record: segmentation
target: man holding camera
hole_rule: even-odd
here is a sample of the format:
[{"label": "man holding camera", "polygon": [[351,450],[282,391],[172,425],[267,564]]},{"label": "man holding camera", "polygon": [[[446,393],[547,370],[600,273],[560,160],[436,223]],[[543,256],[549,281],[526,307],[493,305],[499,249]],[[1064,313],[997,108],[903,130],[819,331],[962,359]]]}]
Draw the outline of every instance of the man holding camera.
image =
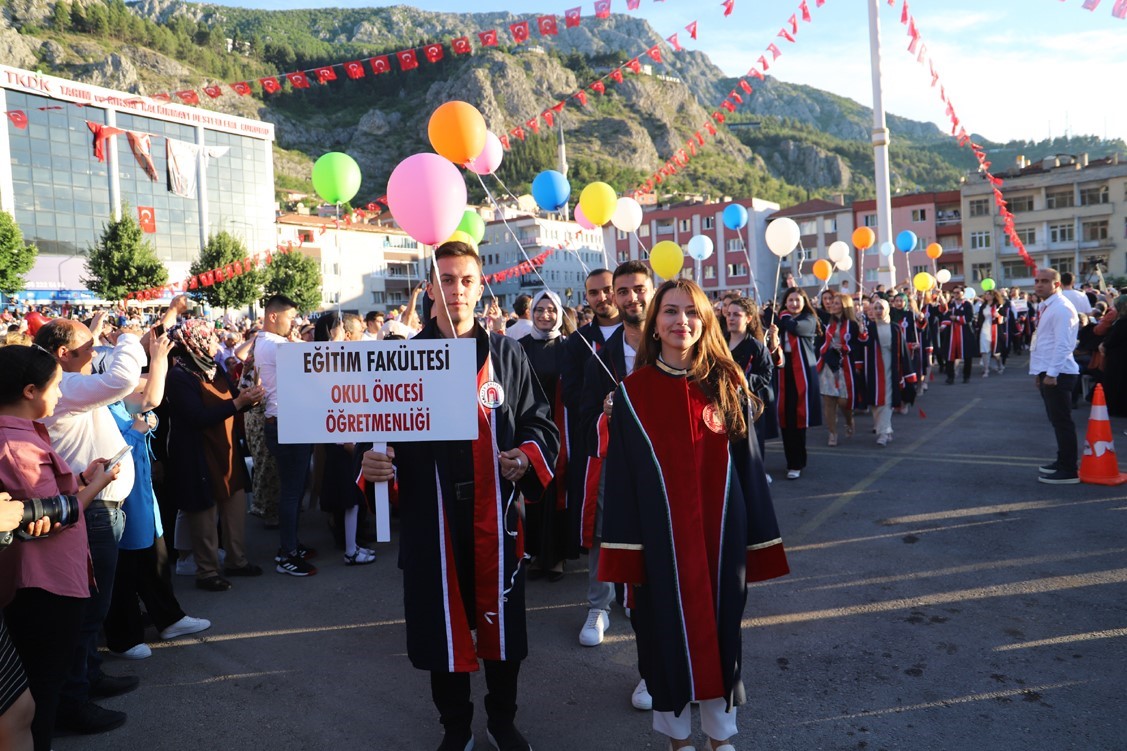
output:
[{"label": "man holding camera", "polygon": [[[105,359],[103,373],[93,374],[92,361],[105,313],[97,314],[88,328],[80,322],[63,319],[52,320],[39,329],[34,342],[54,356],[62,369],[61,396],[53,415],[43,421],[56,451],[72,467],[84,467],[96,458],[115,457],[127,445],[107,405],[127,397],[137,388],[146,359],[140,331],[128,324],[118,331],[113,350]],[[61,728],[85,734],[105,732],[125,723],[126,713],[103,709],[90,699],[112,697],[135,689],[139,678],[106,676],[101,670],[102,659],[97,651],[97,637],[110,604],[118,553],[117,544],[125,525],[122,506],[134,483],[134,465],[128,450],[120,459],[120,474],[97,497],[84,512],[95,583],[86,606],[80,643],[76,650],[59,705],[57,725]]]}]

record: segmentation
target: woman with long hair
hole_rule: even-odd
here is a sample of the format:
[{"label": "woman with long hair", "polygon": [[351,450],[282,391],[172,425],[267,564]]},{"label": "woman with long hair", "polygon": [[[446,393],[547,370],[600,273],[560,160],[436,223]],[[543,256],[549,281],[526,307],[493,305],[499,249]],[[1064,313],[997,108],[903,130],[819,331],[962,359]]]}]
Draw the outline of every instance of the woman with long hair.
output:
[{"label": "woman with long hair", "polygon": [[[774,324],[765,331],[759,309],[753,302],[746,298],[733,298],[728,305],[726,312],[729,349],[732,357],[743,370],[750,388],[763,405],[763,413],[755,422],[755,433],[761,456],[765,455],[765,441],[779,436],[773,384],[775,369],[782,364],[782,350],[779,339],[778,328]],[[772,481],[768,474],[768,482]]]},{"label": "woman with long hair", "polygon": [[798,479],[807,462],[806,435],[807,428],[819,426],[822,422],[820,392],[816,366],[815,341],[821,333],[821,324],[805,291],[797,287],[791,287],[784,292],[781,309],[777,313],[777,324],[781,332],[784,358],[783,366],[778,371],[776,394],[778,419],[781,430],[787,466],[787,479]]},{"label": "woman with long hair", "polygon": [[974,326],[978,334],[978,348],[983,370],[982,377],[988,377],[991,369],[996,370],[1000,376],[1003,372],[1002,355],[1006,321],[1000,303],[999,294],[993,290],[983,291],[981,298],[981,304],[975,316]]},{"label": "woman with long hair", "polygon": [[854,406],[859,403],[859,383],[853,368],[853,354],[858,342],[860,334],[852,299],[848,294],[836,293],[830,298],[823,296],[827,309],[828,317],[817,363],[824,418],[828,433],[828,445],[832,447],[838,445],[837,426],[837,415],[840,410],[844,421],[845,438],[852,437],[854,433]]},{"label": "woman with long hair", "polygon": [[637,637],[640,668],[653,696],[653,728],[670,739],[671,749],[691,748],[691,702],[699,702],[702,727],[715,751],[735,751],[730,739],[737,733],[735,705],[743,703],[741,625],[748,583],[785,575],[788,569],[757,443],[749,440],[749,423],[761,407],[729,352],[719,323],[703,291],[690,280],[670,280],[658,289],[649,308],[635,370],[614,391],[608,453],[604,470],[605,495],[599,579],[632,585],[634,600],[631,617]]}]

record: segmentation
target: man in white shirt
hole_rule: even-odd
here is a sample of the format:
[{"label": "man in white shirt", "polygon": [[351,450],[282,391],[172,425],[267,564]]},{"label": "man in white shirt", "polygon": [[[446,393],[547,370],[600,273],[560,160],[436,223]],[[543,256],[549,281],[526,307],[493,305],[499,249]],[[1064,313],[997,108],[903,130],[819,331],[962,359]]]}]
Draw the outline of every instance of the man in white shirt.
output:
[{"label": "man in white shirt", "polygon": [[[118,332],[115,346],[102,362],[103,373],[92,374],[94,348],[106,313],[97,314],[89,327],[75,321],[57,318],[38,330],[34,343],[53,354],[63,370],[60,399],[52,416],[42,421],[49,432],[53,447],[73,468],[81,468],[100,458],[109,459],[128,446],[107,406],[126,397],[137,388],[147,357],[140,340],[140,331],[129,324]],[[84,511],[95,583],[86,605],[80,641],[73,656],[58,708],[57,725],[81,733],[100,733],[120,726],[126,719],[125,713],[101,708],[91,698],[105,698],[135,689],[140,680],[134,676],[114,677],[103,675],[96,641],[110,604],[118,554],[117,545],[124,529],[123,503],[133,487],[135,472],[131,454],[127,450],[120,462],[121,470],[116,480],[109,484]]]},{"label": "man in white shirt", "polygon": [[308,474],[312,448],[311,444],[280,444],[278,440],[278,403],[277,348],[287,344],[297,313],[297,303],[283,295],[275,295],[266,301],[262,330],[257,335],[255,345],[255,361],[261,384],[264,388],[265,438],[268,449],[276,457],[279,485],[278,517],[281,545],[275,558],[276,572],[297,577],[305,577],[316,574],[317,569],[307,561],[317,554],[314,549],[301,545],[297,538],[298,520]]},{"label": "man in white shirt", "polygon": [[1077,433],[1072,417],[1072,396],[1079,374],[1079,367],[1072,355],[1077,343],[1079,320],[1076,309],[1061,291],[1061,276],[1055,269],[1043,268],[1037,271],[1034,281],[1034,291],[1042,301],[1038,308],[1038,319],[1031,346],[1029,371],[1036,379],[1036,384],[1042,396],[1057,441],[1057,458],[1053,463],[1040,467],[1040,482],[1051,484],[1076,484],[1080,482],[1077,470]]},{"label": "man in white shirt", "polygon": [[1059,275],[1059,284],[1062,295],[1070,302],[1077,313],[1090,314],[1092,310],[1090,300],[1084,292],[1073,289],[1074,278],[1072,273],[1068,272],[1064,272]]},{"label": "man in white shirt", "polygon": [[377,311],[370,311],[365,316],[364,323],[366,328],[361,337],[362,340],[379,340],[382,328],[385,322],[385,317],[384,313]]},{"label": "man in white shirt", "polygon": [[518,296],[514,302],[514,312],[517,316],[517,320],[506,326],[505,335],[515,339],[519,339],[531,333],[533,326],[530,308],[531,300],[531,296],[522,294]]}]

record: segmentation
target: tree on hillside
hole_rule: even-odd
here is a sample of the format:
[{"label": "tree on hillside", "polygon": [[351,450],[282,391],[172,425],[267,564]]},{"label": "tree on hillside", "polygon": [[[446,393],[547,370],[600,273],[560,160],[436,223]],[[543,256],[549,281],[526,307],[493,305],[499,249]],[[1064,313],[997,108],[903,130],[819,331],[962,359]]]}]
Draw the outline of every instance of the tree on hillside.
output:
[{"label": "tree on hillside", "polygon": [[0,212],[0,292],[11,295],[24,289],[24,275],[33,267],[38,251],[35,245],[24,243],[22,232],[12,216],[6,212]]},{"label": "tree on hillside", "polygon": [[[263,280],[262,272],[251,270],[208,287],[201,286],[197,292],[213,307],[238,308],[248,305],[260,298]],[[192,263],[190,271],[193,276],[217,268],[223,268],[230,264],[245,259],[248,255],[245,245],[241,240],[224,231],[210,237],[207,244],[196,261]]]},{"label": "tree on hillside", "polygon": [[86,265],[87,276],[82,279],[87,288],[108,300],[121,300],[130,292],[161,286],[168,283],[168,271],[159,259],[150,243],[146,240],[138,223],[129,213],[124,212],[121,219],[108,221],[98,242],[90,249]]},{"label": "tree on hillside", "polygon": [[264,298],[279,294],[285,295],[295,301],[302,312],[316,311],[320,306],[322,299],[322,278],[317,260],[297,252],[275,255],[272,262],[265,270]]},{"label": "tree on hillside", "polygon": [[72,24],[70,4],[65,0],[58,0],[55,5],[52,12],[52,28],[57,31],[66,31],[70,29]]}]

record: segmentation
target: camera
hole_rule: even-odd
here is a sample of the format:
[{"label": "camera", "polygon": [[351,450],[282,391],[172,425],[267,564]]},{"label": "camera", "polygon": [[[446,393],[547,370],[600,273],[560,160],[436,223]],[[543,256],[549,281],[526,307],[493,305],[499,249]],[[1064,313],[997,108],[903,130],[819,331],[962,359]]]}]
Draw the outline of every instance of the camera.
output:
[{"label": "camera", "polygon": [[49,518],[53,527],[55,523],[67,526],[75,523],[82,512],[80,504],[76,496],[68,495],[60,495],[52,497],[25,500],[23,520],[21,526],[25,526],[45,516]]}]

